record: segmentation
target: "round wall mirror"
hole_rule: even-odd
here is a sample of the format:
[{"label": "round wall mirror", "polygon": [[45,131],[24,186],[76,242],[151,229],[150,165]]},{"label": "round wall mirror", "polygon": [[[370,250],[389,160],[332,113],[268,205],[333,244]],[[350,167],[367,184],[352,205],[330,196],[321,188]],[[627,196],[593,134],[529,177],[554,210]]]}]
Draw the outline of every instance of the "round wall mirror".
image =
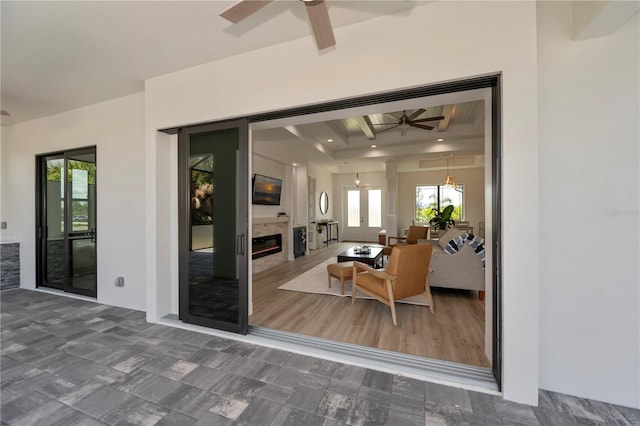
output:
[{"label": "round wall mirror", "polygon": [[321,191],[319,202],[319,206],[321,214],[326,214],[328,210],[328,203],[329,205],[328,197],[327,193],[323,191],[322,193]]}]

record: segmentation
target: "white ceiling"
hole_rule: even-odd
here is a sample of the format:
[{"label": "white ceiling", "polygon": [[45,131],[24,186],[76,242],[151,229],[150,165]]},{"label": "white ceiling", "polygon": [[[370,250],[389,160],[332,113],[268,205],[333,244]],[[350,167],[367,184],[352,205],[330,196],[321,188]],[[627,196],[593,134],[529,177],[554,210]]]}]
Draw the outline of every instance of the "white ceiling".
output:
[{"label": "white ceiling", "polygon": [[[321,51],[317,49],[303,4],[296,0],[277,0],[238,24],[231,24],[217,15],[236,1],[4,1],[0,1],[1,68],[1,109],[9,111],[10,117],[2,116],[2,125],[10,125],[142,91],[146,79],[231,56],[300,38],[308,40],[309,49],[322,56],[342,47],[338,31],[336,35],[337,46]],[[304,122],[289,119],[285,122],[263,123],[255,129],[254,138],[266,152],[281,152],[278,161],[324,164],[337,172],[355,168],[381,170],[388,159],[401,160],[400,168],[416,169],[420,159],[430,158],[441,159],[444,152],[456,151],[461,155],[482,156],[484,127],[482,103],[467,103],[482,98],[477,93],[400,102],[326,114],[304,116]],[[361,1],[326,0],[334,29],[393,13],[401,19],[410,15],[414,8],[431,2],[422,0]],[[449,115],[454,104],[456,110],[446,130],[438,127],[439,122],[427,123],[437,127],[432,131],[410,128],[403,137],[398,128],[383,132],[370,140],[354,123],[366,115],[374,124],[393,120],[389,113],[399,117],[403,111],[428,110],[420,116]],[[441,137],[447,138],[442,142],[436,142]]]},{"label": "white ceiling", "polygon": [[[231,24],[217,15],[235,1],[1,1],[1,109],[8,111],[12,117],[2,117],[2,125],[13,124],[142,91],[145,79],[298,38],[307,38],[310,49],[317,51],[303,3],[297,1],[278,0],[238,24]],[[327,4],[333,27],[337,28],[388,14],[409,15],[415,6],[429,2],[400,0],[390,1],[354,1],[328,0]],[[340,39],[337,35],[337,46],[318,52],[318,55],[329,54],[335,49],[340,49]]]}]

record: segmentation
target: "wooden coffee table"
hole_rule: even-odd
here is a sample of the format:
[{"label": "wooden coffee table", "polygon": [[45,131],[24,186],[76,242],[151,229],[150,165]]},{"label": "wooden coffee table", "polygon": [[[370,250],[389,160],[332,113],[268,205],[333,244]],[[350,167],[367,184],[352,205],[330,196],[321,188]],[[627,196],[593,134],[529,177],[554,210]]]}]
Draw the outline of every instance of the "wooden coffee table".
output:
[{"label": "wooden coffee table", "polygon": [[383,251],[383,247],[379,246],[370,246],[370,253],[355,253],[355,248],[357,247],[352,247],[341,253],[337,257],[337,261],[339,262],[358,261],[369,265],[375,268],[378,268],[378,263],[382,257]]}]

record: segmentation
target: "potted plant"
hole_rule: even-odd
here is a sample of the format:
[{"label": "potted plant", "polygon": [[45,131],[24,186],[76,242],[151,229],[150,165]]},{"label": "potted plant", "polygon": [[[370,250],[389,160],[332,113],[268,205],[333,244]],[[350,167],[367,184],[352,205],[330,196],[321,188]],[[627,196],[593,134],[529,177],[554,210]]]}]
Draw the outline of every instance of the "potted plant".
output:
[{"label": "potted plant", "polygon": [[435,216],[429,220],[430,225],[437,230],[445,230],[455,225],[454,221],[450,218],[454,210],[454,205],[448,205],[441,211],[432,208],[431,211]]}]

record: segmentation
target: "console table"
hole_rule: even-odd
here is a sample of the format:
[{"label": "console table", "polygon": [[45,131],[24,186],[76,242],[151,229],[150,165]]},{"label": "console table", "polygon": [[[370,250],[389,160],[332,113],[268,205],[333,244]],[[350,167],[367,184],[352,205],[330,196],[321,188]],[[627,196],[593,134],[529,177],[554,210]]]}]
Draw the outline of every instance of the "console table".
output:
[{"label": "console table", "polygon": [[[317,222],[317,224],[326,228],[326,244],[328,248],[330,241],[339,241],[339,223],[336,221],[333,221],[329,222]],[[335,230],[336,236],[332,237],[334,228]]]}]

